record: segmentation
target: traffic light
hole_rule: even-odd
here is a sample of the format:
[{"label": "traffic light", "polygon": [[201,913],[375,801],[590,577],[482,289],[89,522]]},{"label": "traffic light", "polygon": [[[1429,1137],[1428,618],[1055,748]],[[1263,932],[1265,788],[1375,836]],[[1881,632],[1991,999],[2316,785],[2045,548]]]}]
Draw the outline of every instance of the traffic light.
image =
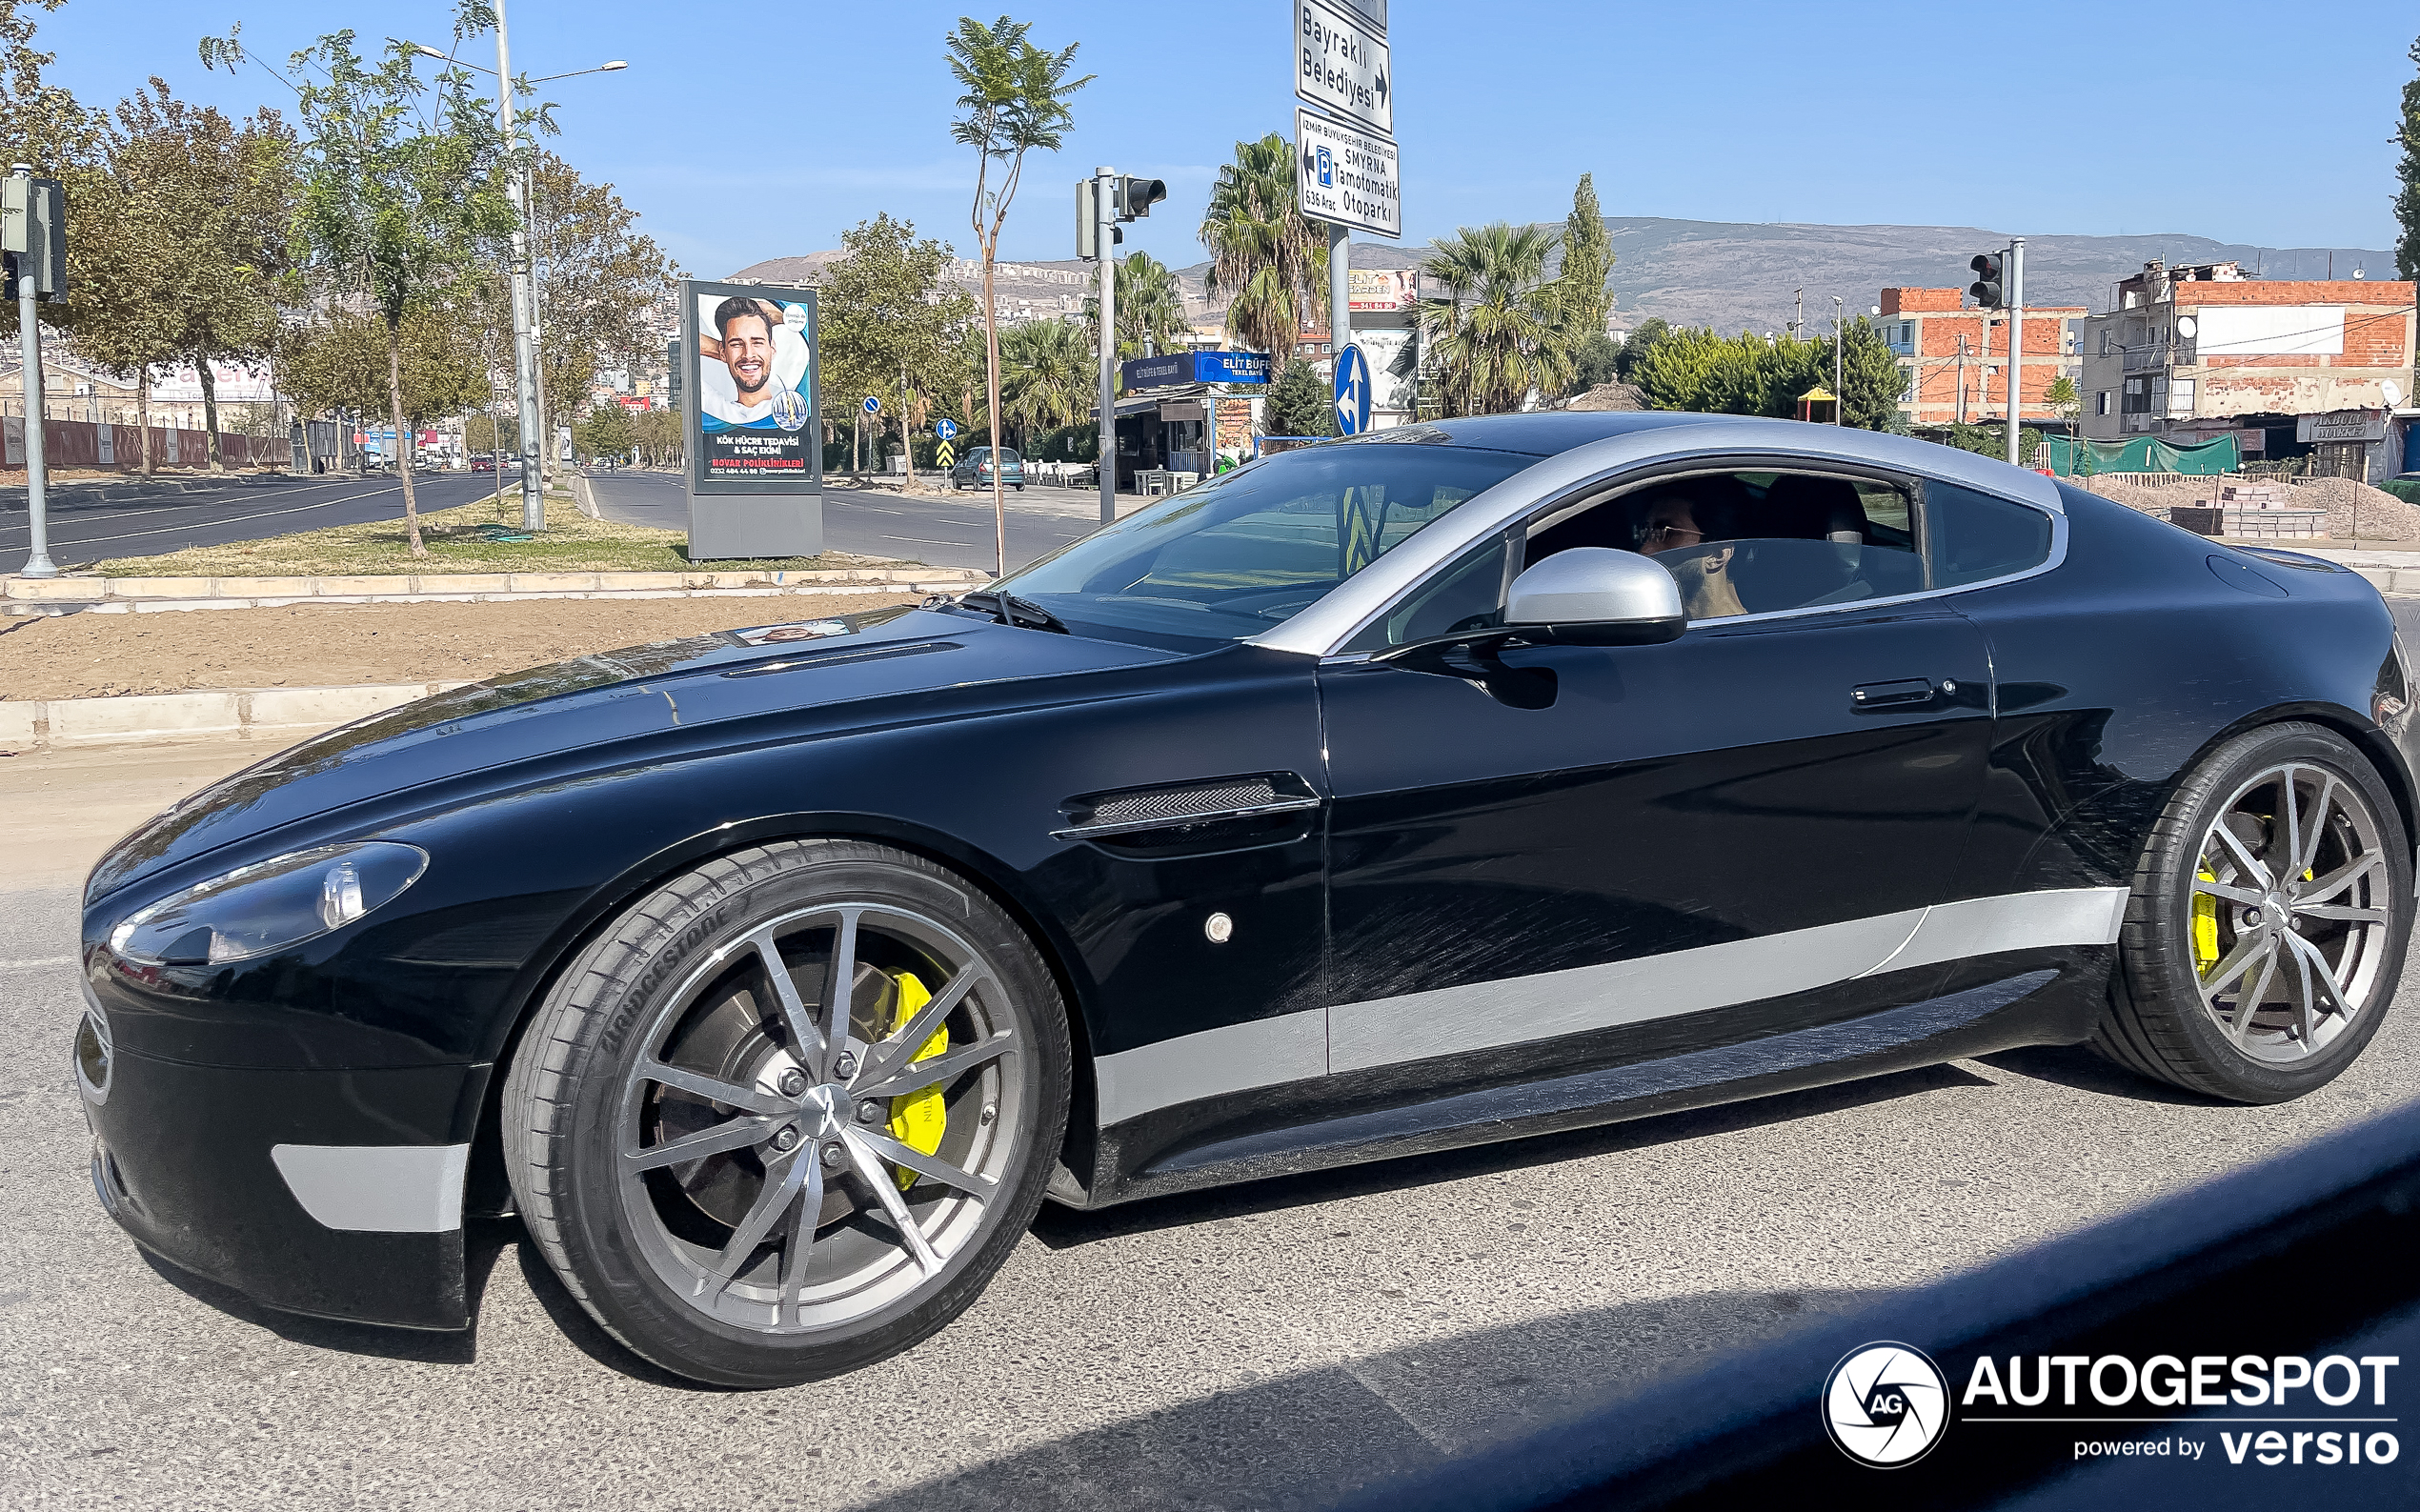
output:
[{"label": "traffic light", "polygon": [[1123,175],[1117,182],[1117,210],[1119,220],[1131,220],[1147,216],[1151,206],[1167,198],[1165,181]]},{"label": "traffic light", "polygon": [[2001,254],[1984,253],[1972,257],[1969,267],[1979,275],[1968,291],[1981,309],[2002,309],[2004,302],[2003,266]]},{"label": "traffic light", "polygon": [[1087,177],[1078,180],[1076,202],[1077,225],[1077,254],[1079,260],[1097,260],[1099,254],[1099,244],[1098,178]]},{"label": "traffic light", "polygon": [[37,295],[45,302],[62,302],[66,296],[66,212],[63,185],[58,179],[0,177],[0,244],[9,253],[7,298],[17,295],[16,278],[23,272],[33,273]]}]

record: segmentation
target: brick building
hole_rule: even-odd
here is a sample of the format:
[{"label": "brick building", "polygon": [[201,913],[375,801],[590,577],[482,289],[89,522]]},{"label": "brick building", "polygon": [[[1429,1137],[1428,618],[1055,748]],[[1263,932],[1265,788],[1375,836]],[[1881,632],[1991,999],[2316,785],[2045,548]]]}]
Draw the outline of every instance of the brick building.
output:
[{"label": "brick building", "polygon": [[[1879,327],[1908,378],[1900,412],[1913,425],[1945,425],[1959,421],[2006,420],[2008,312],[1962,307],[1963,292],[1955,288],[1902,288],[1881,289]],[[2056,419],[2048,398],[2049,388],[2061,376],[2077,379],[2076,326],[2088,313],[2083,307],[2028,307],[2024,311],[2023,420]]]},{"label": "brick building", "polygon": [[2109,441],[2148,433],[2180,445],[2233,434],[2248,460],[2311,454],[2323,473],[2378,480],[2402,469],[2402,431],[2413,421],[2414,283],[2366,279],[2293,280],[2247,278],[2232,261],[2171,268],[2155,261],[2117,286],[2114,310],[2083,322],[2080,334],[2086,435]]}]

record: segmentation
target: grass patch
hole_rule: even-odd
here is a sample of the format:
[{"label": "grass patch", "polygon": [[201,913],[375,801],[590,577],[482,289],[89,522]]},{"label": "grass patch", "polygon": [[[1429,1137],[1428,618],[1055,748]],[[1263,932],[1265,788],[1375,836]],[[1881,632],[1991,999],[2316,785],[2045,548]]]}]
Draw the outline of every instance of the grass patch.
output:
[{"label": "grass patch", "polygon": [[252,541],[192,548],[162,555],[114,558],[85,569],[105,576],[272,576],[477,574],[508,572],[652,572],[837,569],[892,560],[830,551],[818,557],[690,562],[682,532],[627,525],[587,517],[565,496],[547,499],[547,530],[526,540],[497,539],[519,532],[519,498],[506,494],[502,510],[493,499],[420,514],[427,557],[413,557],[401,518],[312,530]]}]

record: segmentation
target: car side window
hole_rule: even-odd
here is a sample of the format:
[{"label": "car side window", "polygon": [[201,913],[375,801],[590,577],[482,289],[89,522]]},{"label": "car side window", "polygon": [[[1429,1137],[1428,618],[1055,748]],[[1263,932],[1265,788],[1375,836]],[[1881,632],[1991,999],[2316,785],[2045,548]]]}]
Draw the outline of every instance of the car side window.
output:
[{"label": "car side window", "polygon": [[1933,588],[1952,588],[2006,576],[2038,567],[2048,559],[2052,542],[2052,519],[2043,512],[1952,484],[1927,480],[1924,492],[1927,564]]},{"label": "car side window", "polygon": [[1910,492],[1893,482],[1781,470],[1745,470],[1697,474],[1651,482],[1532,534],[1524,560],[1529,565],[1575,546],[1613,546],[1643,552],[1671,571],[1692,621],[1828,606],[1921,592],[1925,587]]},{"label": "car side window", "polygon": [[1507,578],[1505,568],[1508,541],[1501,534],[1432,575],[1379,619],[1364,627],[1341,649],[1346,652],[1371,652],[1463,630],[1500,624]]}]

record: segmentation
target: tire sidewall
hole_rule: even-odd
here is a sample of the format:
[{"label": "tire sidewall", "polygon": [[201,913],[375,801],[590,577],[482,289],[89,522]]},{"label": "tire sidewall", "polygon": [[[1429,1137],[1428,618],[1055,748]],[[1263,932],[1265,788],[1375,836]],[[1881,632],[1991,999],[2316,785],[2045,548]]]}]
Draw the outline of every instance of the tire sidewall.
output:
[{"label": "tire sidewall", "polygon": [[[2375,1035],[2398,985],[2411,927],[2412,864],[2399,806],[2374,766],[2344,738],[2319,726],[2294,723],[2249,732],[2224,744],[2188,778],[2177,827],[2161,842],[2167,854],[2155,856],[2148,898],[2151,947],[2128,963],[2133,986],[2175,1004],[2175,1018],[2208,1077],[2230,1098],[2252,1102],[2279,1102],[2306,1094],[2341,1075]],[[2370,808],[2388,869],[2386,893],[2395,905],[2371,997],[2349,1026],[2317,1054],[2296,1062],[2275,1063],[2254,1059],[2235,1047],[2202,1004],[2191,944],[2191,892],[2202,840],[2216,816],[2243,784],[2263,770],[2289,761],[2324,768],[2357,790]]]},{"label": "tire sidewall", "polygon": [[[590,1007],[575,1037],[559,1095],[571,1103],[568,1127],[557,1135],[565,1260],[582,1275],[592,1310],[637,1352],[686,1376],[739,1387],[785,1384],[837,1374],[898,1351],[940,1327],[971,1303],[1019,1240],[1038,1208],[1063,1133],[1069,1080],[1067,1030],[1057,986],[1021,933],[989,899],[912,858],[885,859],[875,846],[811,847],[770,876],[749,877],[693,902],[659,932],[659,941]],[[946,923],[977,950],[1005,991],[1003,1007],[1027,1049],[1013,1063],[1025,1083],[1018,1102],[1019,1154],[975,1236],[950,1258],[938,1278],[851,1322],[807,1333],[772,1335],[737,1327],[692,1307],[674,1293],[634,1240],[616,1172],[623,1089],[663,1005],[688,981],[701,960],[768,918],[845,898],[896,906]]]}]

